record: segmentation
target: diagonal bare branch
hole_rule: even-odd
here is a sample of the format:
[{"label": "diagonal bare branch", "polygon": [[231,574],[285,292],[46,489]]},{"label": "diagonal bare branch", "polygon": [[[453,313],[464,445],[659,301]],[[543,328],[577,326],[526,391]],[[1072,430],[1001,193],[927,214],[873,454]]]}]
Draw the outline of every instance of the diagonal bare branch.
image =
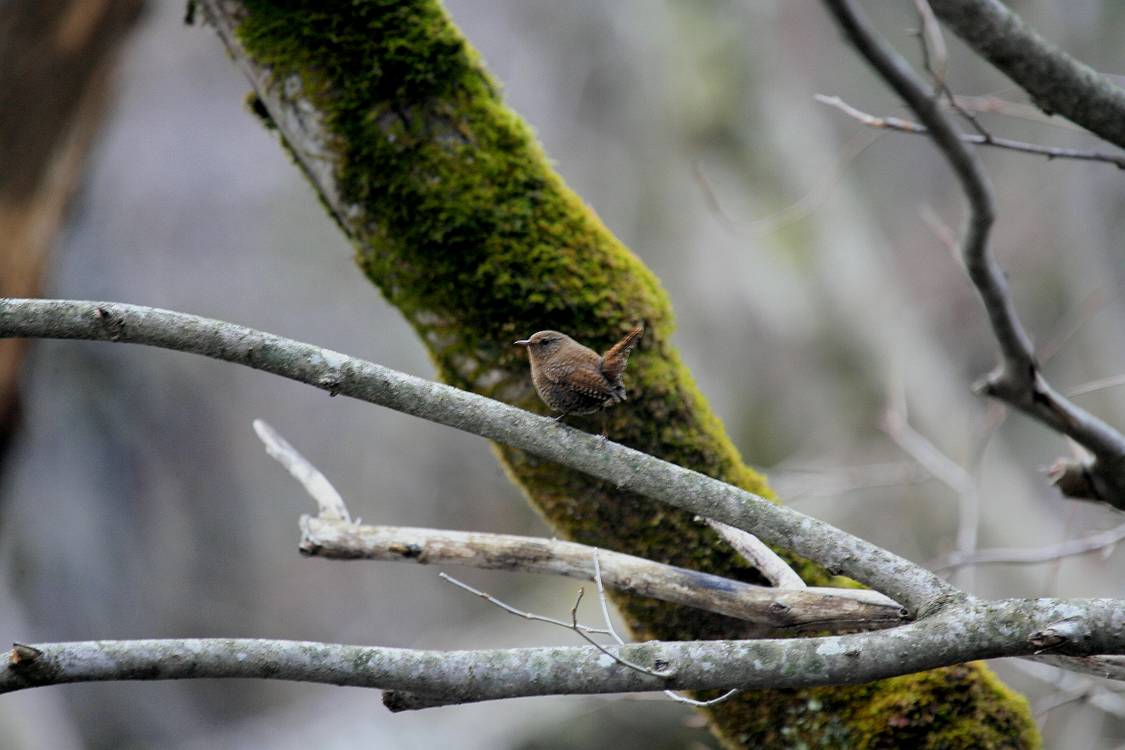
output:
[{"label": "diagonal bare branch", "polygon": [[[916,114],[960,181],[967,200],[967,218],[960,245],[961,255],[967,271],[982,300],[1000,351],[1002,362],[998,369],[974,386],[975,390],[1003,401],[1085,447],[1095,458],[1080,467],[1088,482],[1060,481],[1059,486],[1068,494],[1080,493],[1125,508],[1125,437],[1102,420],[1080,408],[1055,391],[1042,376],[1030,338],[1019,319],[1003,272],[989,249],[989,235],[995,216],[995,205],[990,182],[976,153],[969,149],[952,122],[908,63],[876,33],[852,0],[825,0],[825,4],[855,48]],[[933,3],[935,12],[942,16],[937,3]]]},{"label": "diagonal bare branch", "polygon": [[0,299],[0,338],[35,337],[100,340],[143,344],[193,353],[244,365],[316,386],[332,394],[356,398],[495,440],[610,482],[622,488],[750,532],[767,543],[793,551],[881,591],[914,613],[944,606],[963,595],[935,574],[882,548],[794,510],[774,504],[745,490],[488,398],[395,371],[327,349],[224,322],[153,308],[121,304],[74,301]]},{"label": "diagonal bare branch", "polygon": [[747,531],[710,519],[703,518],[703,522],[711,528],[742,557],[749,562],[774,586],[781,589],[803,589],[807,586],[797,573],[775,552],[755,536]]},{"label": "diagonal bare branch", "polygon": [[1061,115],[1115,145],[1125,148],[1125,91],[1095,70],[1044,39],[999,0],[928,0],[937,17],[978,53],[1028,93],[1036,105],[1046,113]]}]

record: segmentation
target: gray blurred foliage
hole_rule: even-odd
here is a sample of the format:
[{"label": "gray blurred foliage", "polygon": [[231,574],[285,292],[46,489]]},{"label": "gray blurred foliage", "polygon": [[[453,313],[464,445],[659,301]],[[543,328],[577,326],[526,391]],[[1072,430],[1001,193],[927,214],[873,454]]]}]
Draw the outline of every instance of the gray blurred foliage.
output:
[{"label": "gray blurred foliage", "polygon": [[[801,509],[923,562],[951,549],[957,524],[954,493],[916,470],[876,426],[890,393],[904,393],[912,424],[950,457],[976,472],[982,504],[981,546],[1037,546],[1115,525],[1123,519],[1106,508],[1061,500],[1042,480],[1040,469],[1068,450],[1059,438],[1020,417],[1011,417],[985,442],[991,411],[967,386],[995,362],[993,342],[974,294],[953,258],[922,218],[928,210],[956,228],[962,200],[938,152],[918,136],[876,134],[813,101],[813,93],[833,94],[875,114],[905,114],[840,39],[817,3],[768,0],[582,2],[449,0],[450,11],[503,84],[511,105],[532,123],[566,179],[662,278],[679,316],[678,346],[749,462],[765,468],[782,497]],[[370,522],[548,535],[479,439],[246,370],[169,352],[100,344],[39,342],[26,378],[26,424],[0,486],[0,624],[7,640],[204,636],[256,636],[441,648],[570,643],[570,634],[516,620],[442,583],[425,567],[303,560],[296,552],[296,519],[311,503],[261,449],[249,422],[267,418],[338,486],[355,514]],[[241,106],[246,86],[209,30],[182,26],[180,2],[154,2],[122,65],[120,89],[48,280],[48,295],[150,304],[221,318],[310,341],[427,377],[433,372],[412,332],[355,269],[347,246],[283,151]],[[491,748],[714,746],[689,711],[670,703],[589,698],[535,699],[391,716],[368,691],[302,685],[228,682],[81,685],[4,696],[0,711],[10,748],[458,747]],[[1045,372],[1061,389],[1125,371],[1121,243],[1125,195],[1117,169],[986,151],[1000,204],[994,248],[1009,274],[1019,310],[1038,343],[1062,341]],[[1125,71],[1125,12],[1119,2],[1013,3],[1043,34],[1102,71]],[[986,595],[1122,595],[1118,553],[1047,565],[982,568],[960,582]],[[1125,737],[1125,724],[1079,701],[1043,717],[1046,746],[1100,747]],[[523,608],[559,615],[570,608],[574,583],[473,572],[462,576]],[[947,36],[953,90],[1023,100],[1018,91]],[[988,115],[989,126],[1007,136],[1064,146],[1097,145],[1074,129]],[[910,3],[869,2],[868,11],[898,48],[918,60]],[[1080,402],[1119,427],[1125,423],[1125,388],[1085,395]],[[1052,688],[1000,663],[1000,674],[1035,700]],[[899,479],[886,487],[875,480],[888,466]]]}]

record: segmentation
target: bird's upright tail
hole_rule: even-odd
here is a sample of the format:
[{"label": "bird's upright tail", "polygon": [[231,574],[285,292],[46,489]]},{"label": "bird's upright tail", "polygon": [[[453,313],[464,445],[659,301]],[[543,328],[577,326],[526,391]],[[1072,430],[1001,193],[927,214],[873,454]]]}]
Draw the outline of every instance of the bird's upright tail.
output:
[{"label": "bird's upright tail", "polygon": [[602,357],[601,368],[603,374],[611,383],[619,379],[625,368],[630,353],[645,331],[643,325],[639,325],[632,330],[623,338],[607,351]]}]

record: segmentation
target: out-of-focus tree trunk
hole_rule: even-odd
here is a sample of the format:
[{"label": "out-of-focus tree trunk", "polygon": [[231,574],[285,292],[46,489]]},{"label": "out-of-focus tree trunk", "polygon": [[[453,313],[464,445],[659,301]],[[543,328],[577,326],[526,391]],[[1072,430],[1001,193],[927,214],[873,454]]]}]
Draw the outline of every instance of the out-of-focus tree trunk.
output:
[{"label": "out-of-focus tree trunk", "polygon": [[[0,4],[0,296],[31,297],[41,293],[45,263],[63,222],[66,205],[80,177],[83,161],[100,123],[109,94],[109,80],[115,58],[139,14],[144,0],[8,0]],[[14,429],[18,410],[18,387],[26,343],[18,340],[0,341],[0,459]]]},{"label": "out-of-focus tree trunk", "polygon": [[[435,0],[392,2],[291,2],[203,0],[202,5],[258,91],[257,113],[279,131],[344,231],[355,242],[360,266],[419,332],[445,381],[537,411],[546,411],[530,387],[526,362],[510,342],[543,328],[561,329],[595,348],[606,348],[639,320],[647,332],[626,373],[632,400],[610,412],[610,435],[620,442],[754,491],[769,493],[763,478],[746,466],[671,345],[673,311],[657,280],[606,228],[553,171],[526,124],[504,104],[480,60]],[[712,727],[728,747],[1033,747],[1038,740],[1025,700],[1007,690],[983,665],[972,664],[853,687],[749,693],[709,709]],[[757,574],[692,517],[517,451],[499,448],[504,467],[558,532],[578,541],[731,577],[754,580]],[[737,621],[636,597],[615,598],[636,637],[668,639],[739,637],[743,631]],[[809,582],[828,583],[832,576],[800,560],[797,568]]]}]

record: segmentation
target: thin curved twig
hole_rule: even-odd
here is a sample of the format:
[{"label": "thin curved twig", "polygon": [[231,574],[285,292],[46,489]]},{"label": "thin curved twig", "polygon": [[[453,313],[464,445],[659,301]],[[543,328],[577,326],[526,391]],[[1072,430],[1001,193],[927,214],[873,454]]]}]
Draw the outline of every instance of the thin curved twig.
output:
[{"label": "thin curved twig", "polygon": [[1125,523],[1111,529],[1083,537],[1045,546],[1032,548],[996,548],[982,549],[967,553],[955,551],[932,562],[929,567],[935,571],[952,569],[971,565],[994,564],[1037,564],[1087,554],[1114,546],[1125,539]]},{"label": "thin curved twig", "polygon": [[[569,623],[561,620],[519,609],[508,604],[488,593],[471,586],[444,572],[439,572],[438,576],[443,580],[488,602],[508,613],[527,620],[549,624],[582,633],[582,632],[603,635],[610,635],[609,631],[603,628],[596,628],[580,624],[575,621]],[[640,671],[651,674],[652,673],[641,667]]]},{"label": "thin curved twig", "polygon": [[[1125,155],[1116,155],[1094,150],[1053,147],[989,135],[966,133],[960,133],[959,138],[966,143],[985,146],[1042,156],[1049,160],[1074,160],[1099,162],[1113,165],[1120,169],[1125,169]],[[892,116],[882,117],[865,112],[843,101],[840,97],[817,94],[813,98],[821,103],[839,110],[868,127],[905,133],[925,135],[929,133],[928,127],[912,121]]]},{"label": "thin curved twig", "polygon": [[253,425],[255,431],[266,447],[267,454],[284,466],[295,479],[301,484],[318,505],[318,514],[321,519],[330,520],[338,520],[350,524],[352,519],[341,495],[326,477],[271,426],[263,420],[254,420]]}]

